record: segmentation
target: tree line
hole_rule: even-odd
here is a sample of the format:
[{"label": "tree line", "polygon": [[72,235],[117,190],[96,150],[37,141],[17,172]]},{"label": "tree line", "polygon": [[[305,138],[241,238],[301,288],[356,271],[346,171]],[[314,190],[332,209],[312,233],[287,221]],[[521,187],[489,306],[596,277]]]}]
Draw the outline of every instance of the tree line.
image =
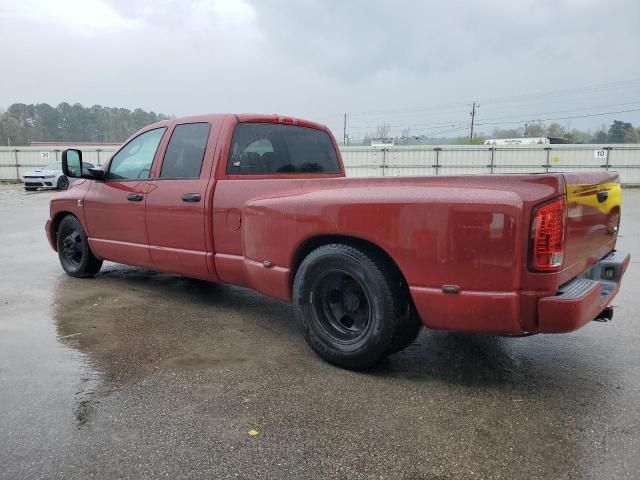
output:
[{"label": "tree line", "polygon": [[108,107],[97,105],[86,107],[78,103],[72,105],[64,101],[55,107],[45,103],[34,104],[14,103],[4,111],[0,110],[0,146],[28,145],[32,142],[71,142],[120,143],[137,130],[149,124],[168,119],[169,115],[145,111],[139,108],[132,111],[126,108]]}]

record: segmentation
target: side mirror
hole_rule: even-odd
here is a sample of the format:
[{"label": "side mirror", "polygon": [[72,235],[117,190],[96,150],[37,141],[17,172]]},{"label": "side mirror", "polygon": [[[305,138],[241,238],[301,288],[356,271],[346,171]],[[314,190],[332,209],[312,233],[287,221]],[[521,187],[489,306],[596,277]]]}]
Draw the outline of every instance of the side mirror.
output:
[{"label": "side mirror", "polygon": [[65,176],[72,178],[82,178],[82,151],[75,149],[68,149],[63,151],[62,156],[62,170]]},{"label": "side mirror", "polygon": [[88,171],[90,175],[94,180],[101,181],[105,181],[106,179],[106,173],[104,169],[100,168],[88,168]]}]

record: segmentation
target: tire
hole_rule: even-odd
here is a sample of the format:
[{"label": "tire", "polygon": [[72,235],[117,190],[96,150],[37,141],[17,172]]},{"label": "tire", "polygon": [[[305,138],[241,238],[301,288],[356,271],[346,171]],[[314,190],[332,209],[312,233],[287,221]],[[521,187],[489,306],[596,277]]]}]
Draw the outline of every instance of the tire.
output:
[{"label": "tire", "polygon": [[59,259],[63,270],[69,275],[73,277],[83,278],[96,276],[102,265],[102,261],[95,257],[90,249],[85,231],[78,219],[72,215],[68,215],[62,219],[58,227],[57,234],[57,247]]},{"label": "tire", "polygon": [[320,247],[310,253],[302,262],[294,278],[293,299],[296,315],[303,324],[305,339],[314,351],[325,360],[340,367],[355,370],[370,368],[380,361],[389,351],[398,323],[397,293],[394,287],[393,274],[380,262],[376,262],[372,257],[353,247],[342,244],[328,244]]},{"label": "tire", "polygon": [[391,345],[387,353],[389,355],[400,352],[415,342],[422,330],[423,326],[422,322],[411,300],[405,297],[405,305],[406,313],[399,319],[397,328],[392,340]]},{"label": "tire", "polygon": [[67,177],[63,175],[64,176],[59,177],[59,178],[56,185],[56,189],[59,190],[64,190],[68,189],[69,185],[69,181]]}]

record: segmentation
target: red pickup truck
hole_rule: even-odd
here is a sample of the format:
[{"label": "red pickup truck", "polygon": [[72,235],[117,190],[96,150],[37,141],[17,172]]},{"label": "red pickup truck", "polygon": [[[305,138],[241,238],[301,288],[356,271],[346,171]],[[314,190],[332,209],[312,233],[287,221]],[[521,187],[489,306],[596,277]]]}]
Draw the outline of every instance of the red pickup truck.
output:
[{"label": "red pickup truck", "polygon": [[62,156],[65,175],[80,179],[52,199],[46,230],[51,245],[58,253],[63,269],[73,277],[95,276],[105,260],[196,278],[245,286],[293,304],[310,346],[325,360],[347,368],[363,369],[414,342],[423,325],[429,328],[506,335],[570,332],[593,320],[611,318],[611,305],[630,257],[615,250],[621,203],[620,185],[616,172],[449,176],[410,178],[347,178],[335,140],[325,125],[276,115],[243,115],[221,114],[174,119],[150,125],[130,137],[103,168],[82,169],[82,153],[67,149]]}]

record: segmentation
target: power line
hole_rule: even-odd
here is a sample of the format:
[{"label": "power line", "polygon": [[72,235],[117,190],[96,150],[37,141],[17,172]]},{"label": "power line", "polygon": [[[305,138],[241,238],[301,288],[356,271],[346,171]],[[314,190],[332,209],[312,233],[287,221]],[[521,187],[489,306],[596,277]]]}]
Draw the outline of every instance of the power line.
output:
[{"label": "power line", "polygon": [[546,97],[547,98],[551,98],[561,96],[569,96],[594,93],[597,93],[603,90],[607,90],[614,89],[619,90],[626,87],[640,86],[640,79],[632,79],[628,80],[580,87],[576,88],[553,90],[541,92],[511,96],[506,96],[484,99],[483,103],[491,104],[508,102],[512,102],[520,99]]},{"label": "power line", "polygon": [[[632,109],[598,113],[563,117],[555,117],[551,118],[539,119],[539,121],[569,120],[570,119],[584,118],[600,116],[635,112],[639,112],[640,108]],[[497,122],[487,122],[477,123],[478,126],[485,125],[491,125],[514,124],[519,124],[524,123],[531,120],[521,120],[519,121]]]},{"label": "power line", "polygon": [[[638,109],[621,110],[614,112],[605,112],[590,114],[545,119],[543,118],[535,118],[541,115],[551,115],[559,113],[564,113],[589,110],[600,108],[640,104],[640,100],[638,101],[606,105],[601,105],[572,109],[561,110],[546,112],[540,112],[487,118],[480,122],[474,122],[475,125],[522,123],[529,121],[543,121],[582,118],[611,114],[633,112]],[[421,127],[447,126],[452,127],[466,125],[470,125],[466,122],[453,121],[449,121],[425,123],[400,124],[388,125],[392,128]],[[356,130],[377,128],[375,124],[365,126],[348,126],[348,130]],[[509,121],[495,121],[498,120],[507,120],[515,118],[519,120]],[[478,106],[476,102],[476,111]]]},{"label": "power line", "polygon": [[[598,93],[604,90],[622,90],[626,88],[631,88],[640,87],[640,78],[628,80],[598,84],[562,89],[551,90],[511,96],[490,97],[485,99],[481,99],[482,103],[489,104],[512,103],[517,103],[521,100],[540,98],[555,98],[565,96],[571,96]],[[419,113],[425,111],[435,111],[450,110],[455,107],[460,108],[468,104],[461,102],[447,103],[406,108],[383,110],[360,111],[362,112],[353,111],[348,114],[352,117],[382,115],[399,115]],[[342,114],[334,116],[342,118]]]},{"label": "power line", "polygon": [[491,117],[484,120],[495,120],[515,118],[527,118],[530,120],[538,120],[533,117],[540,115],[550,115],[560,113],[565,113],[581,111],[597,109],[598,108],[607,108],[623,106],[640,104],[640,100],[636,101],[614,104],[593,106],[580,108],[571,109],[554,111],[550,112],[542,112],[526,114],[521,114],[498,117]]}]

